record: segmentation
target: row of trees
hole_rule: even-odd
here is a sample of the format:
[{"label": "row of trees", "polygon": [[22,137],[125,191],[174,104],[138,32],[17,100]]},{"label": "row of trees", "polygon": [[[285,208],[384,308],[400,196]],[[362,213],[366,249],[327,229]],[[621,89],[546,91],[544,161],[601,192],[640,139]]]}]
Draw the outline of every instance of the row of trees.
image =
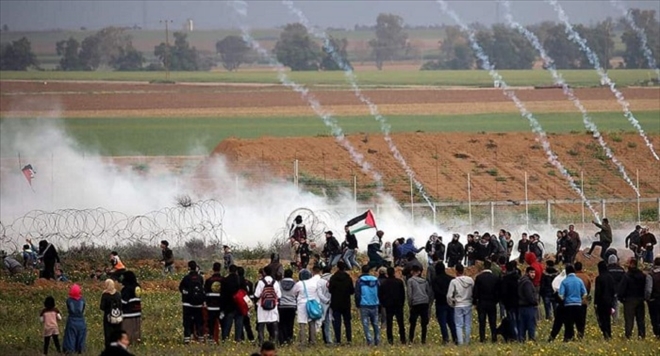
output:
[{"label": "row of trees", "polygon": [[[255,61],[257,56],[239,36],[228,36],[217,42],[215,54],[203,54],[189,44],[186,33],[174,32],[174,44],[161,43],[154,48],[153,54],[157,61],[145,67],[145,56],[133,47],[132,38],[121,28],[107,27],[79,41],[74,38],[57,42],[55,51],[61,57],[58,69],[68,71],[91,71],[103,68],[126,71],[135,70],[161,70],[165,68],[175,71],[207,70],[213,67],[218,59],[228,71],[236,71],[242,63]],[[311,36],[302,24],[294,23],[285,26],[273,50],[278,61],[295,71],[336,70],[342,69],[336,62],[337,57],[348,66],[348,40],[330,37],[329,44],[321,44]],[[592,26],[576,25],[575,28],[597,55],[602,67],[609,68],[611,58],[617,54],[622,56],[626,68],[645,68],[649,64],[643,53],[639,37],[622,17],[618,20],[607,19]],[[495,66],[500,69],[530,69],[537,59],[537,52],[521,34],[503,24],[496,24],[489,28],[475,23],[473,27],[478,42]],[[403,18],[392,14],[380,14],[376,21],[374,38],[368,41],[372,59],[379,71],[386,62],[410,57],[415,50],[411,44]],[[540,42],[559,69],[578,69],[591,67],[587,57],[567,36],[564,26],[553,22],[545,22],[527,27],[539,37]],[[439,41],[439,53],[422,65],[422,70],[445,69],[472,69],[480,65],[464,32],[458,26],[444,26],[444,40]],[[39,65],[28,40],[22,39],[0,46],[0,70],[25,70]],[[660,26],[655,11],[632,9],[631,14],[636,24],[644,30],[656,61],[660,63]],[[616,52],[614,38],[621,29],[620,38],[626,50]]]}]

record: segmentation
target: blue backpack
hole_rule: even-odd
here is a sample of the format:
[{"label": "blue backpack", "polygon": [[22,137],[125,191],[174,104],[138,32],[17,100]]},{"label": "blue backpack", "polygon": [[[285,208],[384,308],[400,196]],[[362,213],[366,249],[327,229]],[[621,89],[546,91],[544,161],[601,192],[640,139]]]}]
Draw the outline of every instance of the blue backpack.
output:
[{"label": "blue backpack", "polygon": [[305,283],[303,281],[303,285],[307,301],[305,306],[309,319],[313,321],[320,320],[323,316],[323,308],[319,301],[313,299],[309,299]]}]

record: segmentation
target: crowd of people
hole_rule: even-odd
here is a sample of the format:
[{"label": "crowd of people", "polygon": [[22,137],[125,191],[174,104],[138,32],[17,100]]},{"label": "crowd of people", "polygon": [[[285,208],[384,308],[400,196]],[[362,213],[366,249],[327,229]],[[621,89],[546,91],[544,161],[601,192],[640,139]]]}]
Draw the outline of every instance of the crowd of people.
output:
[{"label": "crowd of people", "polygon": [[[584,338],[588,307],[593,305],[600,330],[606,340],[612,338],[612,319],[617,320],[622,308],[625,338],[631,339],[636,324],[638,338],[646,337],[645,320],[647,305],[654,336],[660,339],[660,257],[652,257],[657,241],[649,229],[638,226],[625,239],[625,244],[634,254],[622,267],[619,263],[619,251],[611,247],[612,231],[606,218],[602,223],[593,222],[600,230],[588,251],[581,254],[588,261],[597,246],[601,249],[597,277],[592,280],[578,259],[582,246],[580,236],[573,226],[557,231],[556,251],[547,251],[538,234],[524,234],[516,244],[510,233],[502,228],[497,235],[476,232],[467,235],[467,243],[463,246],[457,233],[445,247],[441,236],[432,233],[424,247],[417,247],[413,238],[401,238],[383,243],[384,232],[378,230],[367,246],[368,262],[361,265],[356,260],[358,241],[347,225],[343,243],[339,243],[331,231],[325,233],[326,240],[320,254],[314,253],[316,246],[307,245],[305,226],[299,221],[291,236],[293,259],[288,269],[274,252],[268,265],[260,269],[254,283],[246,278],[245,269],[237,265],[229,246],[224,246],[223,264],[215,261],[210,276],[206,279],[195,261],[188,261],[188,272],[178,285],[182,303],[184,343],[233,340],[237,342],[254,341],[265,346],[261,354],[273,354],[276,343],[314,345],[320,332],[323,343],[333,345],[353,343],[352,304],[357,308],[367,345],[380,345],[383,326],[387,343],[393,344],[395,320],[400,344],[426,343],[432,314],[439,325],[443,343],[468,344],[471,340],[473,308],[476,312],[479,341],[535,341],[538,322],[542,317],[553,322],[548,342],[555,340],[563,328],[563,341]],[[134,273],[127,268],[114,251],[109,258],[111,265],[100,302],[106,350],[103,355],[130,355],[126,347],[141,341],[141,288]],[[84,313],[86,305],[80,285],[74,284],[65,303],[68,312],[62,347],[58,339],[61,316],[52,297],[46,298],[41,314],[45,355],[52,341],[58,351],[80,353],[85,347],[87,329]],[[23,252],[23,268],[40,265],[40,277],[56,279],[59,259],[56,248],[44,240],[36,249],[29,240]],[[161,241],[163,273],[174,273],[174,258],[167,241]],[[10,270],[16,265],[3,254],[4,264]],[[354,280],[349,272],[357,267],[360,276]],[[116,289],[116,281],[121,281],[121,292]],[[403,318],[407,306],[408,324]],[[426,261],[417,258],[426,253]]]}]

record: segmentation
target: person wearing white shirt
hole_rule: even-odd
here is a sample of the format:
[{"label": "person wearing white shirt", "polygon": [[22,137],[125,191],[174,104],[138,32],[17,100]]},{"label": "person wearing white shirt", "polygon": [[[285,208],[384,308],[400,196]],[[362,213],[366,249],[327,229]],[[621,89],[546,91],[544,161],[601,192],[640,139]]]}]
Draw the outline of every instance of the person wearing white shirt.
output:
[{"label": "person wearing white shirt", "polygon": [[279,283],[272,278],[272,270],[270,265],[264,268],[264,278],[258,281],[254,293],[254,297],[258,299],[257,308],[257,328],[259,344],[263,344],[264,338],[264,329],[267,328],[269,335],[269,341],[278,341],[278,332],[279,312],[277,306],[282,295]]},{"label": "person wearing white shirt", "polygon": [[[313,299],[320,303],[320,299],[318,293],[318,284],[321,279],[319,275],[312,277],[311,272],[305,269],[299,272],[299,280],[294,287],[294,294],[296,295],[297,305],[297,319],[299,326],[299,340],[302,346],[307,342],[311,345],[315,344],[317,325],[315,321],[310,319],[307,312],[306,305],[307,301]],[[306,336],[308,332],[310,336]]]}]

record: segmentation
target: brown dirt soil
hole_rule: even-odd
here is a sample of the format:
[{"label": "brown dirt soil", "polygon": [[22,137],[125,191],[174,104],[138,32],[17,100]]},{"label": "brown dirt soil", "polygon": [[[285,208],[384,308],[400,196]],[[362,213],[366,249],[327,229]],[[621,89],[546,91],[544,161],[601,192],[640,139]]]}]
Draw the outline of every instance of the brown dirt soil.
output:
[{"label": "brown dirt soil", "polygon": [[[226,110],[231,116],[270,113],[272,108],[291,108],[284,113],[297,112],[308,115],[312,112],[298,94],[280,87],[252,87],[212,85],[150,85],[135,83],[72,83],[58,82],[46,85],[40,82],[0,81],[0,111],[6,115],[9,111],[39,112],[52,110],[54,106],[60,108],[66,116],[93,116],[131,115],[144,116],[143,110],[155,110],[149,114],[157,115],[166,114],[171,110],[173,114],[186,116],[195,115],[198,110],[209,111],[201,115],[213,115]],[[394,114],[402,112],[400,106],[415,113],[451,113],[459,111],[463,113],[478,112],[498,112],[503,107],[508,111],[516,110],[499,89],[485,89],[465,90],[420,88],[408,89],[364,90],[364,94],[383,107],[385,113]],[[312,92],[323,105],[336,110],[341,114],[366,113],[366,109],[351,91],[318,89]],[[568,110],[571,105],[560,90],[518,90],[517,94],[522,101],[532,103],[539,112],[557,107],[561,110]],[[625,97],[632,102],[632,110],[657,110],[660,106],[659,102],[660,89],[630,88],[622,90]],[[620,110],[607,88],[576,89],[576,94],[585,104],[588,109],[602,108],[604,103],[607,110]],[[460,104],[470,103],[461,109]]]},{"label": "brown dirt soil", "polygon": [[[472,196],[473,201],[504,200],[524,201],[524,171],[528,174],[529,200],[562,199],[580,199],[547,159],[532,133],[473,134],[469,133],[400,133],[391,136],[403,156],[431,196],[442,201],[467,201],[466,176],[471,174]],[[290,178],[292,174],[292,162],[298,159],[300,174],[323,181],[342,181],[351,185],[354,173],[361,187],[373,185],[373,177],[360,170],[341,146],[331,137],[285,138],[265,137],[253,140],[227,139],[218,145],[213,153],[224,155],[235,169],[247,172],[265,167],[276,176]],[[576,183],[580,184],[579,172],[584,170],[584,189],[590,197],[611,197],[634,198],[634,192],[619,175],[615,166],[610,161],[602,161],[595,157],[597,143],[587,134],[551,134],[549,138],[553,149],[565,167],[575,174]],[[389,150],[381,135],[349,135],[348,140],[385,179],[383,183],[386,191],[402,201],[409,199],[410,187],[408,178]],[[607,141],[634,181],[636,167],[640,168],[639,184],[642,197],[657,197],[660,192],[660,167],[637,134],[622,134],[618,143],[606,136]],[[636,142],[636,147],[630,148],[627,142]],[[658,143],[660,134],[650,138]]]}]

